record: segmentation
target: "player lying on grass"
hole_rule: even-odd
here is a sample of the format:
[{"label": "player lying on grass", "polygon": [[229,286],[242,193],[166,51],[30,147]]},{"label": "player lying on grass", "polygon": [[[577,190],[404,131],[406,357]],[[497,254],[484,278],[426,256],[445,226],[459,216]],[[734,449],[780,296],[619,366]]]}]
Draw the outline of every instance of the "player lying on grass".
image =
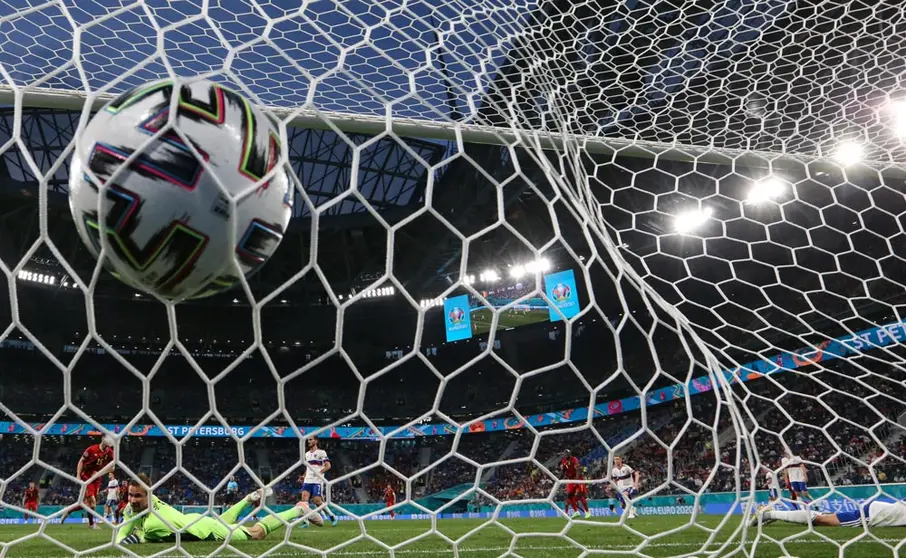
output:
[{"label": "player lying on grass", "polygon": [[[230,537],[231,541],[262,540],[269,534],[283,526],[285,522],[290,522],[302,516],[316,525],[323,526],[323,521],[318,513],[311,510],[307,503],[301,501],[293,508],[268,517],[252,526],[237,525],[240,515],[248,505],[257,503],[272,493],[271,489],[257,491],[242,499],[217,518],[194,513],[184,514],[148,493],[147,489],[140,483],[134,480],[129,483],[128,493],[129,503],[124,524],[117,529],[116,542],[123,545],[152,542],[172,542],[176,540],[176,531],[181,532],[181,541],[222,541]],[[151,481],[147,476],[139,475],[141,482],[150,487]]]},{"label": "player lying on grass", "polygon": [[843,527],[861,527],[863,516],[868,527],[906,527],[906,502],[901,501],[889,502],[883,502],[875,500],[863,504],[861,510],[822,513],[810,510],[774,510],[771,505],[763,506],[758,510],[751,524],[756,525],[760,518],[762,524],[767,524],[777,521],[802,524],[810,523],[816,526]]}]

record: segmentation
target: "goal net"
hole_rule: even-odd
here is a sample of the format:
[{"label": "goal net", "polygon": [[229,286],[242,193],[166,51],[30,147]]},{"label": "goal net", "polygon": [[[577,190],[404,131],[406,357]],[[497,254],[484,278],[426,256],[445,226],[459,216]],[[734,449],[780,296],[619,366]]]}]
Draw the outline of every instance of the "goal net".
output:
[{"label": "goal net", "polygon": [[[366,556],[830,556],[878,556],[904,553],[903,535],[871,505],[906,499],[905,237],[906,117],[901,7],[895,2],[734,0],[726,2],[340,1],[0,1],[0,293],[0,506],[0,556],[95,554]],[[74,139],[95,111],[117,95],[151,80],[202,78],[228,85],[280,121],[282,160],[296,180],[293,218],[273,259],[231,292],[173,305],[134,290],[105,272],[77,238],[66,200]],[[175,536],[149,548],[117,546],[116,508],[105,513],[106,490],[74,512],[93,484],[76,475],[81,452],[107,434],[114,439],[116,481],[149,479],[153,496],[190,519],[188,527],[152,511]],[[285,512],[320,489],[323,529]],[[218,518],[230,535],[197,542],[191,528],[203,516]],[[264,486],[271,490],[235,523],[223,519],[244,495]],[[263,540],[245,540],[257,522],[277,518]],[[26,509],[29,482],[38,490],[37,510]],[[330,458],[304,456],[313,438]],[[82,529],[89,516],[101,529]]]}]

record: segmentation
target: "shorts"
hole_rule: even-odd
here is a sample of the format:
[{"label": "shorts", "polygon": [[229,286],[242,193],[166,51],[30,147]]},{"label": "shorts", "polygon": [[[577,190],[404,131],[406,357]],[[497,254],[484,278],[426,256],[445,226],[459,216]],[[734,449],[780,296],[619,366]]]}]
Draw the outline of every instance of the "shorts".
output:
[{"label": "shorts", "polygon": [[[196,514],[186,514],[192,525],[180,534],[181,541],[224,541],[229,537],[231,541],[246,541],[251,539],[246,527],[235,525],[229,526],[218,518]],[[161,539],[147,539],[148,542],[175,542],[176,538],[174,534],[167,532],[166,537]]]},{"label": "shorts", "polygon": [[395,499],[393,500],[386,500],[385,503],[386,507],[391,507],[395,505],[396,503]]},{"label": "shorts", "polygon": [[25,504],[25,508],[28,512],[29,511],[37,513],[38,509],[38,502],[36,501],[32,501],[30,502],[26,502]]},{"label": "shorts", "polygon": [[617,491],[617,498],[622,505],[628,505],[631,498],[637,494],[637,492],[633,487],[628,489]]},{"label": "shorts", "polygon": [[777,488],[770,488],[769,491],[769,497],[772,501],[773,500],[779,499],[779,492]]},{"label": "shorts", "polygon": [[118,505],[118,501],[116,500],[107,500],[105,506],[111,508],[111,509],[115,509]]},{"label": "shorts", "polygon": [[798,493],[806,492],[807,488],[806,483],[801,481],[790,481],[789,485],[791,491]]},{"label": "shorts", "polygon": [[86,488],[85,499],[95,497],[100,493],[102,486],[102,479],[99,478],[94,481],[87,484]]},{"label": "shorts", "polygon": [[222,522],[211,517],[203,517],[200,521],[209,520],[212,524],[210,528],[211,532],[211,536],[214,540],[223,541],[230,537],[231,541],[245,541],[251,539],[247,529],[242,526],[232,526],[235,528],[231,531],[229,527]]},{"label": "shorts", "polygon": [[121,501],[120,500],[116,508],[117,512],[124,510],[128,503],[124,500]]},{"label": "shorts", "polygon": [[588,485],[586,484],[578,484],[577,487],[577,495],[580,496],[587,496],[588,494]]},{"label": "shorts", "polygon": [[321,483],[304,483],[301,488],[302,492],[308,492],[311,497],[321,497],[323,488]]},{"label": "shorts", "polygon": [[576,496],[580,485],[574,484],[567,484],[566,489],[567,498],[568,497],[572,497]]},{"label": "shorts", "polygon": [[870,515],[870,505],[875,502],[873,500],[866,503],[862,506],[861,513],[859,509],[852,511],[839,512],[835,514],[841,526],[848,527],[862,526],[861,517],[864,517],[867,526]]}]

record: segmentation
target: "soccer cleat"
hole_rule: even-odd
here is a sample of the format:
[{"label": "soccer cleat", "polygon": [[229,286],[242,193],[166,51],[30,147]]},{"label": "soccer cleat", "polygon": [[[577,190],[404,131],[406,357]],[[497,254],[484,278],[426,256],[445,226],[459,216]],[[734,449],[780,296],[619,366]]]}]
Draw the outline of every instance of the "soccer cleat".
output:
[{"label": "soccer cleat", "polygon": [[775,520],[771,518],[764,519],[764,513],[772,508],[772,506],[768,504],[769,505],[763,505],[759,507],[749,525],[750,527],[754,527],[760,523],[763,525],[766,525],[774,522]]},{"label": "soccer cleat", "polygon": [[300,514],[307,522],[319,527],[323,527],[324,521],[318,512],[313,512],[308,502],[297,502],[296,507],[300,509]]},{"label": "soccer cleat", "polygon": [[575,519],[579,517],[580,513],[579,511],[574,511],[570,516],[571,519]]},{"label": "soccer cleat", "polygon": [[592,518],[592,514],[589,509],[585,514],[584,517],[586,519],[590,519]]},{"label": "soccer cleat", "polygon": [[250,503],[256,503],[262,500],[262,492],[264,498],[272,496],[274,492],[271,487],[265,487],[267,488],[257,490],[247,495],[246,498]]},{"label": "soccer cleat", "polygon": [[339,520],[338,516],[334,515],[332,516],[331,517],[331,526],[336,527],[338,524]]}]

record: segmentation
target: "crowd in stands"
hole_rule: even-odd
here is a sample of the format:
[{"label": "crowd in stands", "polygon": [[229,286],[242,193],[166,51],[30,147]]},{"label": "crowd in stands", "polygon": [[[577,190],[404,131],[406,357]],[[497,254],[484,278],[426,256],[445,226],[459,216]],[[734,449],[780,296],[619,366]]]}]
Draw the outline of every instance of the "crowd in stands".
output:
[{"label": "crowd in stands", "polygon": [[[641,493],[675,494],[749,490],[750,454],[759,456],[757,465],[777,470],[784,453],[790,450],[809,463],[809,483],[814,486],[906,481],[906,437],[896,422],[906,411],[902,389],[879,374],[867,373],[849,361],[809,374],[784,374],[734,387],[734,404],[755,445],[735,433],[728,404],[714,392],[647,408],[644,419],[639,411],[597,418],[591,428],[572,429],[576,424],[564,424],[543,430],[539,436],[529,429],[450,436],[427,436],[384,443],[331,439],[322,443],[331,458],[331,471],[330,500],[339,504],[383,502],[384,486],[391,485],[400,500],[433,494],[459,485],[479,483],[483,490],[499,501],[562,497],[562,485],[557,487],[558,463],[567,448],[580,459],[588,479],[598,481],[590,486],[590,498],[612,497],[606,466],[617,452],[642,475]],[[208,505],[210,488],[218,487],[213,504],[227,504],[235,495],[226,495],[226,481],[234,475],[241,495],[255,488],[252,473],[266,482],[274,480],[278,504],[297,501],[303,467],[299,442],[285,439],[251,439],[243,444],[244,467],[236,470],[240,447],[230,438],[197,438],[186,441],[178,450],[165,438],[124,437],[119,445],[119,459],[134,471],[150,472],[155,480],[166,478],[155,494],[176,505]],[[67,504],[77,497],[78,485],[38,466],[29,466],[35,446],[29,434],[0,438],[0,480],[5,481],[2,502],[18,504],[27,481],[40,483],[43,504]],[[82,450],[95,439],[82,436],[54,436],[41,440],[41,460],[72,474]],[[764,488],[762,472],[756,488]],[[183,468],[177,471],[177,455]],[[143,462],[151,452],[154,460]]]}]

